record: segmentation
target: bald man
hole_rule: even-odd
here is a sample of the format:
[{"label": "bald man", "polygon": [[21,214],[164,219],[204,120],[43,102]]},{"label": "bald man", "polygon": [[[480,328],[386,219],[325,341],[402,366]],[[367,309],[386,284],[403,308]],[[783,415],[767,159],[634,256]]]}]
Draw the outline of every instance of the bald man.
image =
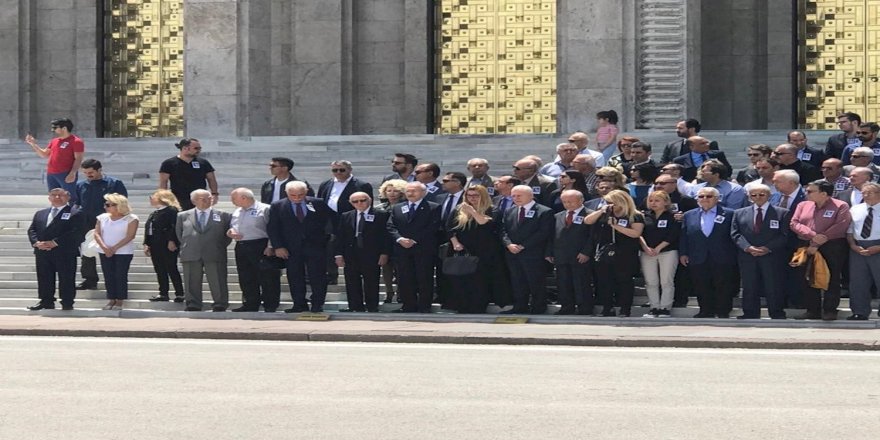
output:
[{"label": "bald man", "polygon": [[699,136],[693,136],[687,139],[687,144],[690,151],[675,158],[671,162],[682,166],[681,177],[685,180],[689,182],[693,181],[697,175],[697,171],[701,168],[702,164],[710,159],[718,159],[726,168],[726,176],[730,176],[733,170],[723,151],[710,150],[710,146],[711,142],[706,138]]}]

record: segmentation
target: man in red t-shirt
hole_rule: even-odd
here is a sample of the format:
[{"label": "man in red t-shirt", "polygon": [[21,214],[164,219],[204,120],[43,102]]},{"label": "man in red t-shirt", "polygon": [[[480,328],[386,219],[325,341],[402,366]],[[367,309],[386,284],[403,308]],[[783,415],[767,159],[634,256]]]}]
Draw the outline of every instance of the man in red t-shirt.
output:
[{"label": "man in red t-shirt", "polygon": [[84,154],[84,143],[80,138],[72,134],[73,124],[69,118],[62,118],[51,121],[52,130],[56,137],[50,141],[46,148],[41,148],[32,135],[28,134],[25,140],[40,157],[48,158],[47,171],[47,181],[48,189],[63,188],[71,194],[70,204],[77,204],[76,195],[77,172],[80,167]]}]

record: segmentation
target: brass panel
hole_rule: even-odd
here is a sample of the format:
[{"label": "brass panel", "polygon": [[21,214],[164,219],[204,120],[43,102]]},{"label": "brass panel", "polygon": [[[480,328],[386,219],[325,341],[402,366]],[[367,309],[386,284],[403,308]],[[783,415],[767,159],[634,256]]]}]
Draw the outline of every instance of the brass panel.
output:
[{"label": "brass panel", "polygon": [[844,111],[857,112],[867,121],[876,121],[878,110],[877,63],[880,56],[880,24],[877,17],[880,0],[824,0],[814,1],[800,0],[799,5],[799,84],[798,123],[800,127],[814,129],[836,129],[836,115]]},{"label": "brass panel", "polygon": [[183,0],[105,0],[105,58],[104,111],[105,135],[115,137],[175,137],[183,135]]},{"label": "brass panel", "polygon": [[437,7],[435,29],[436,40],[435,63],[435,127],[438,134],[547,133],[556,133],[556,0],[440,0]]}]

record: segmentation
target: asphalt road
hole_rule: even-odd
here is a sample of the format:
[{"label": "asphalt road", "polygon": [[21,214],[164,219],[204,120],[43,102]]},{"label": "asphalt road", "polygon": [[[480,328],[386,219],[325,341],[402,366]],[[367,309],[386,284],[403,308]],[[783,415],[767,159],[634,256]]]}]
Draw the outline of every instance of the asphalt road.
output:
[{"label": "asphalt road", "polygon": [[877,437],[880,411],[879,352],[653,349],[288,342],[6,337],[0,339],[0,440],[59,439],[482,439],[865,439]]}]

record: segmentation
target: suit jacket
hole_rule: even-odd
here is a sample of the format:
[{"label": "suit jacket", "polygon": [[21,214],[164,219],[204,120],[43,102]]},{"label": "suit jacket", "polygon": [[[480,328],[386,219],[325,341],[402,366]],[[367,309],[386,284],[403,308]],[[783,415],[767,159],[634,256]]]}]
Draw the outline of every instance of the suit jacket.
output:
[{"label": "suit jacket", "polygon": [[[354,209],[342,214],[336,230],[335,255],[342,255],[347,261],[363,256],[378,261],[379,255],[390,255],[392,248],[392,242],[391,237],[387,230],[387,224],[390,213],[371,207],[365,214],[363,222],[363,247],[358,249],[356,231],[358,212]],[[373,216],[372,220],[368,219],[369,214]]]},{"label": "suit jacket", "polygon": [[519,244],[525,248],[517,255],[506,253],[518,258],[530,258],[541,259],[545,256],[547,244],[552,238],[554,227],[554,215],[551,209],[543,205],[535,203],[520,224],[519,219],[519,206],[514,209],[510,209],[504,214],[501,231],[501,238],[505,247],[511,244]]},{"label": "suit jacket", "polygon": [[[691,150],[687,143],[687,138],[676,140],[669,142],[665,147],[660,162],[664,164],[672,162],[677,157],[690,153]],[[715,151],[719,150],[718,142],[714,141],[710,141],[710,149]]]},{"label": "suit jacket", "polygon": [[575,264],[579,253],[592,257],[592,252],[593,244],[591,239],[592,231],[592,226],[585,223],[583,219],[592,212],[584,208],[580,208],[575,214],[571,225],[566,225],[566,219],[569,211],[564,210],[555,214],[555,226],[554,233],[548,241],[546,255],[554,258],[554,264]]},{"label": "suit jacket", "polygon": [[723,220],[717,220],[713,225],[713,229],[708,238],[703,234],[701,226],[701,208],[694,209],[685,213],[682,226],[683,228],[679,243],[679,254],[689,258],[689,264],[707,264],[705,263],[732,265],[736,264],[736,248],[731,237],[731,225],[735,211],[716,205],[716,219],[723,216]]},{"label": "suit jacket", "polygon": [[[820,169],[822,163],[827,158],[822,150],[821,150],[807,146],[804,149],[801,161],[808,163],[817,169]],[[820,172],[821,175],[821,169]]]},{"label": "suit jacket", "polygon": [[[261,202],[267,204],[272,204],[272,197],[274,190],[274,178],[273,178],[266,181],[262,184],[260,192]],[[282,199],[286,198],[285,188],[288,183],[295,181],[303,181],[307,186],[307,196],[313,197],[315,195],[313,190],[307,181],[298,179],[293,175],[291,174],[289,179],[283,182],[280,189],[280,198]]]},{"label": "suit jacket", "polygon": [[322,199],[311,197],[305,197],[307,208],[303,222],[296,217],[291,201],[287,198],[271,203],[267,231],[273,249],[284,248],[292,255],[320,256],[325,254],[328,239],[333,230],[333,213]]},{"label": "suit jacket", "polygon": [[[422,199],[411,219],[408,212],[404,214],[404,208],[409,211],[409,201],[399,203],[393,206],[386,225],[387,230],[395,244],[393,247],[395,252],[402,253],[435,254],[439,245],[438,241],[440,228],[440,205],[430,201],[426,198]],[[404,248],[395,242],[401,238],[408,238],[416,241],[416,245],[408,249]]]},{"label": "suit jacket", "polygon": [[598,197],[585,202],[585,207],[592,212],[598,210],[600,206],[604,200],[602,197]]},{"label": "suit jacket", "polygon": [[536,174],[531,180],[522,183],[525,185],[532,187],[535,201],[549,208],[552,202],[551,193],[558,188],[556,180],[539,174]]},{"label": "suit jacket", "polygon": [[846,134],[841,132],[835,135],[830,136],[827,142],[823,152],[826,158],[835,158],[842,159],[843,152],[847,145]]},{"label": "suit jacket", "polygon": [[34,248],[34,253],[49,253],[53,255],[65,255],[73,257],[79,254],[79,246],[84,241],[85,223],[84,214],[76,207],[66,205],[59,210],[51,224],[47,225],[48,217],[52,208],[44,208],[35,213],[27,232],[30,243],[34,245],[37,241],[54,241],[58,246],[49,251],[44,251]]},{"label": "suit jacket", "polygon": [[438,204],[441,197],[447,192],[443,189],[441,184],[435,181],[435,182],[426,185],[427,192],[424,199]]},{"label": "suit jacket", "polygon": [[[501,209],[501,205],[502,199],[504,196],[499,194],[499,195],[494,196],[492,199],[493,207],[500,212],[498,213],[503,217],[504,212]],[[508,209],[513,206],[512,197],[511,199],[507,205],[507,209]]]},{"label": "suit jacket", "polygon": [[489,175],[485,175],[480,179],[478,179],[473,177],[469,177],[467,181],[466,188],[468,188],[476,185],[480,185],[484,186],[491,197],[495,196],[494,184],[495,178]]},{"label": "suit jacket", "polygon": [[172,240],[179,247],[179,242],[177,238],[175,226],[177,221],[178,213],[177,209],[171,206],[164,208],[155,210],[149,216],[145,224],[143,244],[152,247],[159,246],[163,248],[167,248],[167,243]]},{"label": "suit jacket", "polygon": [[[696,178],[697,172],[697,168],[694,164],[690,151],[675,158],[671,162],[684,166],[680,177],[689,182],[692,181]],[[716,159],[722,162],[727,170],[727,176],[722,176],[723,179],[732,174],[732,167],[728,161],[723,151],[714,151],[710,150],[707,153],[709,159]]]},{"label": "suit jacket", "polygon": [[780,170],[787,169],[796,171],[800,177],[800,185],[806,185],[813,181],[820,179],[823,177],[820,169],[802,160],[798,160],[790,165],[780,165]]},{"label": "suit jacket", "polygon": [[225,263],[227,259],[227,247],[232,240],[226,235],[232,219],[232,214],[227,212],[217,210],[212,208],[208,215],[208,219],[204,228],[198,224],[197,210],[193,208],[179,213],[175,226],[175,232],[180,245],[179,257],[181,262],[202,260],[208,262]]},{"label": "suit jacket", "polygon": [[[350,195],[356,192],[363,192],[374,198],[372,185],[353,177],[345,186],[337,202],[337,217],[343,213],[350,211],[355,208],[349,202]],[[329,200],[335,179],[328,179],[320,184],[317,195],[318,199]]]},{"label": "suit jacket", "polygon": [[[796,208],[798,204],[806,200],[805,191],[801,188],[799,188],[794,197],[794,200],[790,203],[789,211],[793,213]],[[781,201],[783,196],[782,193],[777,192],[772,194],[769,201],[773,206],[777,206]],[[843,192],[838,195],[839,200],[844,200],[839,198],[843,195]]]},{"label": "suit jacket", "polygon": [[751,206],[738,209],[734,213],[734,217],[731,226],[731,237],[739,249],[744,252],[749,246],[766,247],[770,249],[772,253],[780,253],[785,250],[790,232],[789,225],[788,210],[770,204],[764,214],[759,234],[754,232],[755,221],[755,207]]},{"label": "suit jacket", "polygon": [[437,197],[436,202],[439,206],[438,208],[441,218],[442,230],[447,231],[452,229],[456,223],[455,219],[456,215],[456,209],[464,200],[465,194],[464,190],[456,202],[456,204],[451,211],[449,215],[446,219],[442,219],[444,208],[445,210],[447,199],[452,195],[448,193],[445,193]]}]

